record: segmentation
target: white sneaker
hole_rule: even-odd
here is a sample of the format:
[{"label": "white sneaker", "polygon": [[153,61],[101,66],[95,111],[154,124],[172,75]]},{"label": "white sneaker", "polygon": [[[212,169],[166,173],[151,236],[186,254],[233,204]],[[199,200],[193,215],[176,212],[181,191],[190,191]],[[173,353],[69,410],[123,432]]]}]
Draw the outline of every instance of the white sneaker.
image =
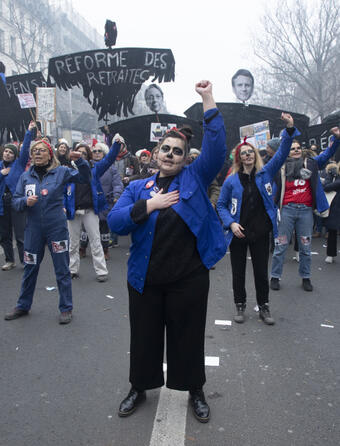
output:
[{"label": "white sneaker", "polygon": [[14,268],[16,267],[14,266],[16,266],[14,262],[7,262],[2,266],[2,270],[4,271],[8,271]]},{"label": "white sneaker", "polygon": [[334,262],[334,260],[332,256],[328,256],[325,258],[325,262],[330,264]]},{"label": "white sneaker", "polygon": [[297,261],[299,264],[299,259],[300,261],[299,257],[299,253],[297,250],[295,253],[295,257],[292,258]]}]

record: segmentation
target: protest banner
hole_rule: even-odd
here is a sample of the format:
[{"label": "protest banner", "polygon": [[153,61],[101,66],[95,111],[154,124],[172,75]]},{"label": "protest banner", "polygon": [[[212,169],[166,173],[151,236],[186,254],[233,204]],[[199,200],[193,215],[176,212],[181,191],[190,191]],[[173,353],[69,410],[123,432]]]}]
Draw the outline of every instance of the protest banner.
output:
[{"label": "protest banner", "polygon": [[92,107],[98,114],[98,120],[102,119],[108,114],[120,116],[122,112],[126,118],[129,113],[133,114],[133,108],[134,100],[143,83],[152,77],[152,81],[165,82],[175,81],[175,62],[171,49],[122,48],[119,49],[110,49],[94,50],[55,57],[49,60],[48,82],[52,86],[52,79],[58,87],[67,90],[75,86],[82,87],[84,97],[88,100]]},{"label": "protest banner", "polygon": [[22,140],[29,123],[34,117],[35,107],[29,108],[21,108],[19,101],[18,95],[27,94],[35,94],[36,88],[39,87],[46,86],[46,82],[41,72],[33,72],[20,75],[10,76],[6,77],[6,87],[2,82],[0,85],[0,143],[9,141],[11,138],[17,140]]}]

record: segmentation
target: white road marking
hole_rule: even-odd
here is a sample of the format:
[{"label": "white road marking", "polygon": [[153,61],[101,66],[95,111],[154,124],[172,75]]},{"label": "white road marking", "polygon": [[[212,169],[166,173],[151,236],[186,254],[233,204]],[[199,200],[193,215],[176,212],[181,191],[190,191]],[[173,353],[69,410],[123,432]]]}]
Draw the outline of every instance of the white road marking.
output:
[{"label": "white road marking", "polygon": [[206,356],[205,359],[205,365],[208,366],[219,366],[219,362],[220,358],[218,357]]},{"label": "white road marking", "polygon": [[230,326],[232,325],[232,321],[226,320],[215,320],[215,325]]},{"label": "white road marking", "polygon": [[150,446],[185,446],[186,419],[188,403],[188,392],[171,390],[165,387],[161,389],[156,416],[154,422],[150,443]]}]

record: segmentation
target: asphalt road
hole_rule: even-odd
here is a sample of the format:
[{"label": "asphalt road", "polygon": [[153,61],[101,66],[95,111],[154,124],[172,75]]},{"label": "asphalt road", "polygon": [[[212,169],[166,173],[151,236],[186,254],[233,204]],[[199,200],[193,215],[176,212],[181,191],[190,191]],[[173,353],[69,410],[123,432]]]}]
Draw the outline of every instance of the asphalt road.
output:
[{"label": "asphalt road", "polygon": [[[251,264],[249,260],[247,284],[248,292],[247,322],[243,325],[215,326],[215,320],[231,320],[234,312],[231,289],[230,261],[228,254],[211,273],[211,285],[206,334],[206,355],[219,358],[219,366],[207,366],[207,381],[205,392],[213,414],[208,424],[199,424],[186,406],[186,396],[179,392],[149,391],[146,403],[130,418],[120,419],[117,415],[117,406],[128,391],[129,333],[126,279],[126,267],[129,238],[120,238],[120,248],[110,250],[111,258],[108,264],[111,277],[107,283],[96,283],[90,256],[81,261],[80,279],[73,281],[74,315],[72,323],[66,326],[58,325],[57,290],[47,291],[46,287],[56,286],[48,250],[41,268],[32,310],[28,317],[8,322],[0,319],[0,351],[1,355],[0,390],[0,446],[7,446],[226,446],[338,446],[340,442],[340,358],[339,354],[340,324],[339,262],[331,265],[325,264],[324,240],[313,241],[312,278],[314,290],[311,294],[303,291],[291,249],[288,253],[280,291],[271,293],[271,311],[277,322],[273,327],[265,326],[254,311],[255,301]],[[1,316],[16,304],[23,268],[18,267],[10,272],[0,272],[1,293],[0,304]]]}]

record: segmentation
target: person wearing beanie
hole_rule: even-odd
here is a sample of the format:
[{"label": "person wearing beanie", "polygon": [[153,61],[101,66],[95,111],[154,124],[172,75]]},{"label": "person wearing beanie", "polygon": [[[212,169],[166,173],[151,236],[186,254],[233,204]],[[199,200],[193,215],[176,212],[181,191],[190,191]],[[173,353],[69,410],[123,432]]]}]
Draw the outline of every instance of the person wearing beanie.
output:
[{"label": "person wearing beanie", "polygon": [[59,293],[59,324],[71,323],[73,306],[72,301],[71,277],[69,269],[69,238],[66,218],[64,210],[64,190],[67,183],[74,182],[90,183],[91,173],[88,163],[83,160],[79,152],[73,152],[70,158],[75,161],[77,169],[60,165],[49,142],[45,138],[32,143],[30,150],[32,161],[29,170],[21,175],[13,199],[13,207],[19,212],[27,211],[27,221],[25,229],[24,254],[25,265],[20,294],[15,308],[5,315],[5,320],[13,320],[29,314],[31,307],[40,265],[44,257],[45,245],[47,245],[52,257]]},{"label": "person wearing beanie", "polygon": [[13,244],[13,229],[15,235],[19,258],[19,262],[23,263],[24,259],[24,252],[23,248],[24,244],[25,214],[17,211],[12,208],[12,197],[14,193],[21,174],[25,171],[25,168],[29,158],[29,150],[32,137],[32,131],[35,126],[33,120],[29,125],[28,129],[25,135],[23,144],[19,155],[18,148],[13,144],[7,144],[4,146],[3,159],[0,163],[0,243],[4,251],[5,259],[5,263],[2,267],[2,271],[8,271],[16,267],[15,262]]},{"label": "person wearing beanie", "polygon": [[277,151],[280,145],[281,139],[276,137],[267,141],[267,143],[265,151],[265,155],[263,159],[263,163],[266,164],[270,161]]}]

